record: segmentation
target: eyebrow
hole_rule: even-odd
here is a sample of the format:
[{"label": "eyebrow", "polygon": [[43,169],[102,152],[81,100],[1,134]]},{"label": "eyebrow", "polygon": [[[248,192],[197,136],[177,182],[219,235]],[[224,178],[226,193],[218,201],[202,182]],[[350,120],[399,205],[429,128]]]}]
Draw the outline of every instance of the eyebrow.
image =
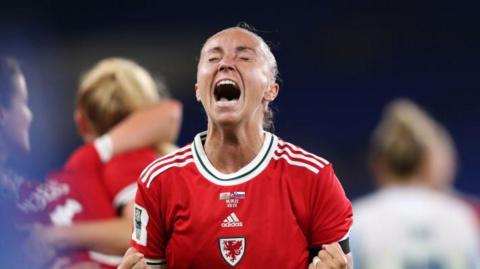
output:
[{"label": "eyebrow", "polygon": [[219,52],[217,53],[223,52],[223,49],[221,47],[217,46],[212,48],[211,48],[206,51],[207,52]]}]

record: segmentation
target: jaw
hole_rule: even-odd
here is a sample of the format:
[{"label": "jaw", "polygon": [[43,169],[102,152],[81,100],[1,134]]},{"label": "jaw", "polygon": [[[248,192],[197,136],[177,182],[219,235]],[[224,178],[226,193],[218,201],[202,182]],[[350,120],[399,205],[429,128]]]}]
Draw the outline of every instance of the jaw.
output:
[{"label": "jaw", "polygon": [[224,127],[232,127],[236,129],[240,128],[244,128],[250,129],[250,127],[258,128],[262,128],[263,118],[263,107],[262,103],[254,104],[245,100],[241,99],[237,104],[222,106],[218,104],[213,104],[210,110],[209,116],[209,120],[212,124]]},{"label": "jaw", "polygon": [[212,113],[210,116],[211,120],[217,124],[224,125],[230,125],[235,124],[241,121],[242,117],[243,106],[243,102],[239,100],[235,101],[221,101],[213,102],[212,106]]}]

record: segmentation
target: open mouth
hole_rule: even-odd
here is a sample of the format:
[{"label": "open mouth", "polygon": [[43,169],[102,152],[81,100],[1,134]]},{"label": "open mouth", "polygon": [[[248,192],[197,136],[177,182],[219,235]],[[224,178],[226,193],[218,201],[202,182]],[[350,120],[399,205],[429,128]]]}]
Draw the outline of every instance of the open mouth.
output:
[{"label": "open mouth", "polygon": [[215,101],[235,101],[239,99],[241,95],[241,91],[237,84],[233,81],[228,79],[223,79],[225,80],[221,80],[215,85],[214,92]]}]

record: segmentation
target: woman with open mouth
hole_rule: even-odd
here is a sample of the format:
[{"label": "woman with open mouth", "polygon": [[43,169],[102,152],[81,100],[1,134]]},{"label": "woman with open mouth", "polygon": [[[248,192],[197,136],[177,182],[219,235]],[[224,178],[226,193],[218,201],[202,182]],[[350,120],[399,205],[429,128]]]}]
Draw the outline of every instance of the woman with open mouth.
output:
[{"label": "woman with open mouth", "polygon": [[233,27],[218,32],[207,40],[201,51],[195,88],[196,99],[204,106],[208,120],[207,131],[197,135],[192,143],[165,157],[158,159],[145,168],[139,179],[134,216],[133,247],[125,255],[121,268],[303,268],[353,268],[348,245],[349,230],[352,224],[352,208],[329,162],[279,138],[266,130],[271,123],[269,104],[278,96],[279,86],[276,81],[278,72],[275,58],[263,39],[253,32],[242,27]]}]

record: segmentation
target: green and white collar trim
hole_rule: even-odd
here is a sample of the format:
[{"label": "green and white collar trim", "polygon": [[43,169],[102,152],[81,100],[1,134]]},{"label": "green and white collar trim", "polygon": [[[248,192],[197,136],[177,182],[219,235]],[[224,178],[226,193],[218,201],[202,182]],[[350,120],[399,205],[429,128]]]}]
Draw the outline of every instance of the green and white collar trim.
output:
[{"label": "green and white collar trim", "polygon": [[223,186],[231,186],[240,184],[249,181],[265,169],[273,155],[274,152],[277,146],[278,138],[274,135],[265,131],[265,138],[261,149],[257,156],[248,164],[235,173],[225,174],[219,171],[211,164],[206,155],[203,146],[203,142],[206,138],[207,132],[204,132],[197,134],[192,145],[192,150],[195,164],[200,172],[206,179],[215,184]]}]

